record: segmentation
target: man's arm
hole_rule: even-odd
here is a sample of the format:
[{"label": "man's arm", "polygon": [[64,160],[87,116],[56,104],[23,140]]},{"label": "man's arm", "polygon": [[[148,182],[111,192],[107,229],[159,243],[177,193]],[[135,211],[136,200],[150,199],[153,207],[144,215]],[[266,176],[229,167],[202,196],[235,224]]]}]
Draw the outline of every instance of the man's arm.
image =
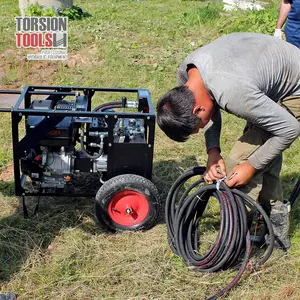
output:
[{"label": "man's arm", "polygon": [[204,129],[204,133],[206,142],[206,149],[208,153],[210,149],[214,148],[218,148],[220,153],[221,152],[220,147],[220,137],[222,120],[221,117],[220,109],[218,105],[215,105],[214,113],[213,114],[211,120]]},{"label": "man's arm", "polygon": [[207,182],[218,179],[223,178],[226,174],[226,169],[225,164],[221,155],[220,154],[221,150],[220,148],[220,144],[221,122],[222,124],[220,108],[216,105],[212,118],[209,124],[204,128],[205,132],[206,147],[208,155],[207,167],[206,174],[204,178]]},{"label": "man's arm", "polygon": [[271,137],[257,150],[248,158],[248,162],[256,169],[262,169],[281,153],[291,145],[300,134],[300,124],[294,117],[278,104],[272,100],[262,92],[255,92],[248,100],[244,98],[245,107],[236,108],[235,114],[253,123],[271,134]]},{"label": "man's arm", "polygon": [[281,2],[279,15],[276,27],[276,29],[280,29],[281,30],[288,16],[288,14],[291,8],[291,3],[287,0],[282,0]]}]

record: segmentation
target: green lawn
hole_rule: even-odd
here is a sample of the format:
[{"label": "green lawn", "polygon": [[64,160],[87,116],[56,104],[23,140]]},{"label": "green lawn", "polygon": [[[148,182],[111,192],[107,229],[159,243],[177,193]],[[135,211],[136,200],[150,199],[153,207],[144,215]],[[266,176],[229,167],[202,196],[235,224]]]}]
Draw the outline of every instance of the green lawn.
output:
[{"label": "green lawn", "polygon": [[[95,222],[93,211],[93,199],[48,198],[42,200],[38,216],[29,220],[23,219],[18,197],[12,196],[12,176],[8,175],[0,181],[0,204],[2,208],[0,214],[0,292],[13,291],[23,299],[202,299],[213,294],[232,279],[237,270],[202,275],[190,270],[169,250],[165,224],[159,224],[150,231],[109,235],[102,232]],[[161,95],[176,85],[176,67],[188,53],[224,34],[235,31],[254,31],[272,34],[277,18],[277,3],[271,3],[264,12],[242,12],[224,13],[219,2],[168,0],[164,1],[152,0],[137,1],[129,0],[82,0],[74,3],[92,15],[88,18],[69,22],[69,62],[34,62],[25,60],[26,51],[15,48],[15,24],[14,17],[18,15],[18,4],[16,0],[2,0],[0,16],[0,89],[20,89],[22,85],[30,84],[100,86],[111,87],[141,87],[151,89],[154,104]],[[300,225],[300,202],[293,209],[291,232],[292,249],[285,256],[277,250],[262,269],[254,273],[245,273],[237,287],[230,292],[228,299],[300,299]],[[153,179],[164,199],[173,182],[182,171],[197,165],[206,165],[206,156],[203,136],[199,134],[183,144],[172,142],[157,127]],[[285,153],[282,174],[286,198],[300,173],[299,139]],[[12,161],[10,119],[8,115],[0,117],[0,170],[11,169],[10,165]],[[223,117],[222,148],[225,157],[243,129],[244,121],[224,113]],[[34,208],[34,199],[30,199],[30,208]]]}]

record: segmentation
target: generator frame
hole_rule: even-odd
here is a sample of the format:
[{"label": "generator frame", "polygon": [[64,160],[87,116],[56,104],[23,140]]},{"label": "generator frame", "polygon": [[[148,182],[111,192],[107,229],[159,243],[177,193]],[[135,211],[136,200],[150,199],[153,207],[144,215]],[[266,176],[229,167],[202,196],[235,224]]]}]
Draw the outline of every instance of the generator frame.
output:
[{"label": "generator frame", "polygon": [[[149,90],[136,88],[112,88],[92,87],[30,86],[23,87],[22,91],[8,90],[1,90],[0,94],[20,94],[20,96],[15,104],[10,108],[0,107],[0,112],[11,113],[12,127],[13,162],[14,168],[15,195],[19,196],[44,196],[62,196],[71,197],[75,194],[62,190],[57,190],[54,192],[48,192],[43,189],[36,192],[29,191],[25,189],[26,175],[21,173],[20,160],[27,153],[29,149],[35,146],[42,137],[66,117],[95,118],[104,118],[108,126],[108,133],[107,168],[106,175],[107,179],[123,174],[128,173],[139,175],[151,180],[152,172],[154,144],[155,124],[155,112],[152,103]],[[124,112],[113,112],[109,111],[101,112],[92,112],[92,99],[95,94],[100,92],[131,93],[137,94],[138,108],[138,113]],[[78,92],[82,92],[88,98],[88,107],[87,111],[79,111],[35,109],[30,108],[33,95],[47,96],[46,100],[51,100],[58,101],[63,99],[68,96],[76,96]],[[145,143],[118,143],[114,142],[113,131],[114,125],[118,119],[130,119],[144,119],[145,135],[146,138]],[[43,116],[45,117],[34,129],[28,130],[26,123],[28,116]],[[80,170],[83,172],[92,172],[92,160],[88,158],[79,158],[84,161],[85,170]],[[25,118],[25,133],[24,137],[20,138],[20,121]],[[75,197],[94,197],[96,193],[85,193],[77,193]]]}]

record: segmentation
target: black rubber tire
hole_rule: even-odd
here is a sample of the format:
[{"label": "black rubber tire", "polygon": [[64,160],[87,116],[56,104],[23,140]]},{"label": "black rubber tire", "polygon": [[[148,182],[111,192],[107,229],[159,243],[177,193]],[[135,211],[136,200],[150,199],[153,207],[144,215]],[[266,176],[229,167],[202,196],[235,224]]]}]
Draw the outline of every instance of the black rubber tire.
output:
[{"label": "black rubber tire", "polygon": [[[156,225],[161,214],[162,203],[161,203],[158,191],[155,185],[149,180],[141,176],[132,174],[124,174],[112,178],[104,183],[100,188],[96,195],[95,208],[95,215],[100,224],[110,231],[112,232],[129,230],[133,231],[138,230],[146,230],[151,228]],[[137,192],[146,198],[149,206],[149,210],[145,218],[140,222],[131,226],[125,226],[114,221],[110,216],[108,212],[108,207],[114,195],[125,190],[131,190]]]}]

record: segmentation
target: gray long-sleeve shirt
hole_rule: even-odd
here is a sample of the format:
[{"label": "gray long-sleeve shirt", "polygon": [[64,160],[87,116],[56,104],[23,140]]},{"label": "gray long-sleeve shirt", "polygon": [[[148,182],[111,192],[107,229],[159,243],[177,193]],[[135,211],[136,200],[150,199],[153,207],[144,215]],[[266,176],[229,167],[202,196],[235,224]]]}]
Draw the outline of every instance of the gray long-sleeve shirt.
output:
[{"label": "gray long-sleeve shirt", "polygon": [[252,33],[233,33],[221,37],[209,44],[198,49],[186,57],[178,69],[178,84],[182,85],[188,80],[187,66],[192,64],[199,70],[206,88],[213,99],[218,104],[213,115],[212,120],[205,132],[207,150],[220,146],[221,116],[219,108],[237,116],[245,119],[267,131],[271,134],[270,139],[249,157],[250,164],[257,169],[261,169],[269,163],[279,154],[291,145],[300,133],[300,122],[275,102],[288,96],[295,95],[300,95],[300,49],[286,42],[267,35]]}]

